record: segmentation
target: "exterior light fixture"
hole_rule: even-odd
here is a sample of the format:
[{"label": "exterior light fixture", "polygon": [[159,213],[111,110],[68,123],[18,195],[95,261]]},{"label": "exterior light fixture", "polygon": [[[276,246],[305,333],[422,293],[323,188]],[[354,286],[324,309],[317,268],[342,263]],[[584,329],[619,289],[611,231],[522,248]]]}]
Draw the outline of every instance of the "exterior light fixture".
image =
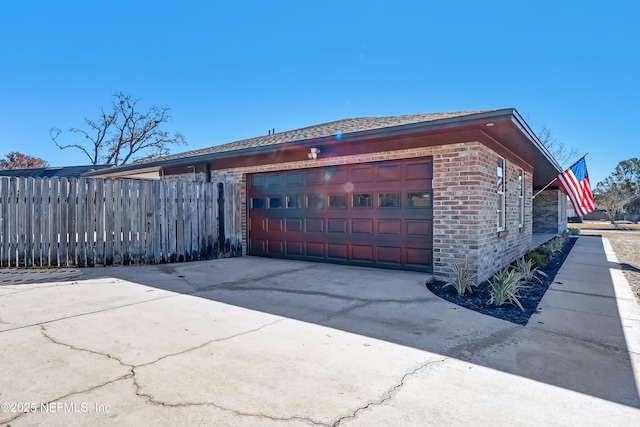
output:
[{"label": "exterior light fixture", "polygon": [[320,150],[316,148],[310,148],[310,152],[308,154],[308,158],[313,160],[317,159],[318,155],[320,152]]}]

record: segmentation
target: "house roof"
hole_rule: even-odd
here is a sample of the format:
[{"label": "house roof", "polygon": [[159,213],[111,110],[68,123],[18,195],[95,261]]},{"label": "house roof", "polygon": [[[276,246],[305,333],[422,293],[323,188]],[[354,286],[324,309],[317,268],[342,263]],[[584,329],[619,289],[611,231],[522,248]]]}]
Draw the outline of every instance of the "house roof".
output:
[{"label": "house roof", "polygon": [[255,148],[326,137],[334,137],[338,134],[345,135],[365,131],[388,128],[410,124],[420,123],[466,116],[496,110],[479,110],[473,111],[405,115],[400,116],[378,117],[350,118],[335,121],[269,135],[256,137],[206,148],[179,153],[155,159],[145,162],[139,162],[135,165],[153,162],[194,157],[203,155],[233,151],[249,148]]},{"label": "house roof", "polygon": [[4,176],[9,177],[24,177],[43,178],[58,177],[77,178],[88,172],[106,167],[103,165],[85,165],[83,166],[53,167],[14,169],[0,169],[0,177]]},{"label": "house roof", "polygon": [[[110,175],[130,171],[150,171],[174,165],[207,161],[235,156],[244,156],[277,150],[283,145],[308,145],[339,139],[343,142],[382,135],[392,135],[413,132],[448,128],[452,129],[468,125],[481,125],[489,135],[491,130],[483,125],[498,119],[509,121],[512,125],[512,129],[517,129],[521,139],[534,148],[537,153],[536,158],[542,161],[548,172],[543,179],[561,171],[559,166],[553,157],[538,139],[514,108],[506,109],[475,110],[471,111],[447,112],[380,117],[349,118],[316,125],[242,140],[133,163],[100,171],[90,172],[84,175],[90,176],[103,175],[106,171]],[[498,131],[497,125],[493,130]]]}]

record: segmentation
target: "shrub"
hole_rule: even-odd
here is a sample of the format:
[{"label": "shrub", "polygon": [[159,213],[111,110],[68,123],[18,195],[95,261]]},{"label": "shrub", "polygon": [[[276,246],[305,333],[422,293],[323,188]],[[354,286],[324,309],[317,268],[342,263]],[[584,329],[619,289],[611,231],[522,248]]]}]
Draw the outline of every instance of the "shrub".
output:
[{"label": "shrub", "polygon": [[551,254],[552,254],[561,250],[564,244],[565,240],[566,239],[562,237],[558,237],[546,243],[544,246],[546,246]]},{"label": "shrub", "polygon": [[516,260],[516,268],[517,273],[521,276],[523,281],[527,282],[531,282],[535,279],[541,282],[540,277],[539,279],[538,275],[548,276],[542,271],[540,271],[536,265],[535,261],[530,258],[525,260],[524,256],[523,258]]},{"label": "shrub", "polygon": [[532,260],[538,268],[542,268],[547,262],[552,253],[550,249],[547,244],[540,246],[533,251],[528,254],[528,258]]},{"label": "shrub", "polygon": [[469,270],[468,265],[468,261],[466,258],[464,266],[459,265],[458,263],[454,263],[452,266],[455,276],[454,281],[447,284],[443,287],[452,286],[455,288],[459,295],[464,294],[467,290],[472,294],[472,286],[476,286],[473,282],[474,276]]},{"label": "shrub", "polygon": [[569,228],[568,229],[569,235],[578,235],[580,234],[580,230],[579,228],[571,227]]},{"label": "shrub", "polygon": [[493,304],[497,306],[501,306],[507,303],[512,304],[516,304],[520,309],[524,311],[524,309],[518,298],[520,290],[521,290],[527,287],[523,281],[519,273],[516,270],[506,267],[494,274],[491,282],[490,299],[487,304]]}]

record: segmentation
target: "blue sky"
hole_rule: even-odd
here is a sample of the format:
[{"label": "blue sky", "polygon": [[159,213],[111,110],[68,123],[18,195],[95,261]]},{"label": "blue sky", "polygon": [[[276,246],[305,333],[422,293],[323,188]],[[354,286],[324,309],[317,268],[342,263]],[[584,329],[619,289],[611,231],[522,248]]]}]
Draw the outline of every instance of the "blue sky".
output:
[{"label": "blue sky", "polygon": [[101,108],[110,106],[112,93],[120,90],[141,99],[141,106],[170,106],[173,119],[165,129],[184,133],[189,145],[175,150],[195,149],[265,134],[269,128],[282,131],[344,118],[515,107],[535,130],[545,124],[559,140],[589,154],[587,162],[592,183],[605,178],[621,160],[640,156],[637,133],[640,93],[638,62],[640,55],[640,7],[638,1],[531,1],[331,1],[314,2],[292,1],[93,1],[25,1],[3,2],[0,8],[0,157],[14,150],[43,158],[55,166],[89,163],[78,150],[58,150],[49,137],[49,127],[80,127],[85,117],[96,118]]}]

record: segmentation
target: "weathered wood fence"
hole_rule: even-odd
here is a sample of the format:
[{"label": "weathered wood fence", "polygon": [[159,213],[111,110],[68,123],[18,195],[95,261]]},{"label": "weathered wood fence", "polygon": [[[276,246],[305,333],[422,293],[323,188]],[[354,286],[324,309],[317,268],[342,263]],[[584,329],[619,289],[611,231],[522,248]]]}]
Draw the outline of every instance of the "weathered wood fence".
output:
[{"label": "weathered wood fence", "polygon": [[108,265],[149,264],[207,259],[241,254],[241,231],[239,217],[236,213],[239,205],[239,184],[224,184],[191,182],[48,178],[30,178],[0,177],[0,267],[54,267]]}]

